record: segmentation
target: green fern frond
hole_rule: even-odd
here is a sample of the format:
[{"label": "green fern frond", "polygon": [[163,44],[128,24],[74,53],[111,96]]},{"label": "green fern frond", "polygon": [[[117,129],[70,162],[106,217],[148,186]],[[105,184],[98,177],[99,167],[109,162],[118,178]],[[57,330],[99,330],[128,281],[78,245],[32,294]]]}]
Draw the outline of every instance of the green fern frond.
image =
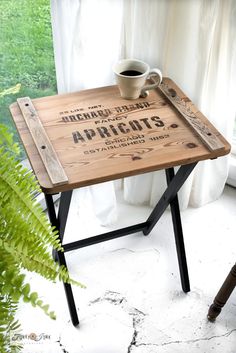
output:
[{"label": "green fern frond", "polygon": [[[55,231],[52,230],[47,218],[42,209],[32,199],[32,190],[38,189],[38,185],[32,177],[32,173],[28,172],[17,163],[17,171],[15,168],[15,160],[2,148],[0,148],[0,207],[4,213],[4,206],[7,202],[8,206],[7,211],[1,216],[14,228],[13,224],[18,224],[18,222],[24,223],[25,227],[29,229],[28,234],[35,238],[38,238],[45,242],[46,241],[48,245],[53,247],[58,250],[63,250],[60,243],[55,235]],[[17,231],[18,236],[21,235]],[[18,219],[16,223],[16,218]]]},{"label": "green fern frond", "polygon": [[11,334],[18,329],[19,325],[18,321],[15,320],[15,314],[17,310],[17,304],[19,300],[19,297],[15,299],[13,295],[14,293],[14,289],[8,282],[9,277],[17,279],[19,287],[23,282],[25,276],[21,275],[17,278],[19,270],[12,257],[9,257],[0,247],[0,312],[0,351],[4,353],[15,353],[19,351],[20,347],[19,345],[11,344]]},{"label": "green fern frond", "polygon": [[13,135],[12,133],[9,133],[8,129],[5,125],[1,124],[0,125],[0,143],[1,145],[5,145],[5,148],[12,153],[13,153],[16,155],[18,155],[20,153],[20,149],[17,143],[14,142]]},{"label": "green fern frond", "polygon": [[85,287],[78,282],[71,279],[66,268],[54,262],[49,250],[52,247],[58,251],[64,251],[58,238],[58,233],[50,224],[46,216],[41,207],[37,204],[33,198],[33,193],[40,190],[33,174],[21,166],[12,154],[18,151],[11,138],[0,124],[0,172],[0,353],[19,353],[20,347],[10,343],[10,333],[17,329],[19,324],[15,319],[15,314],[20,298],[34,306],[38,306],[49,316],[55,320],[55,313],[49,310],[49,306],[41,301],[36,292],[32,292],[29,284],[25,282],[25,276],[22,272],[23,268],[29,271],[35,272],[47,279],[53,281],[59,280]]},{"label": "green fern frond", "polygon": [[[0,231],[1,237],[0,242],[0,246],[3,246],[5,250],[17,258],[20,265],[28,270],[37,272],[42,275],[46,276],[47,279],[55,280],[57,277],[66,282],[70,282],[68,274],[53,261],[47,250],[47,246],[51,246],[58,250],[63,251],[56,232],[52,230],[48,220],[39,205],[36,205],[32,199],[32,190],[37,187],[37,183],[30,173],[23,168],[2,148],[0,148],[0,207],[1,211],[0,216],[0,223],[2,226]],[[37,252],[34,251],[37,245]],[[7,204],[7,208],[3,207]]]},{"label": "green fern frond", "polygon": [[19,353],[22,347],[21,345],[12,343],[11,340],[12,335],[19,329],[20,325],[18,321],[14,319],[17,310],[17,306],[9,297],[9,296],[3,298],[1,295],[0,300],[0,343],[1,353]]},{"label": "green fern frond", "polygon": [[17,84],[16,85],[2,91],[0,91],[0,97],[3,97],[10,94],[15,94],[19,92],[21,88],[21,84],[19,83]]}]

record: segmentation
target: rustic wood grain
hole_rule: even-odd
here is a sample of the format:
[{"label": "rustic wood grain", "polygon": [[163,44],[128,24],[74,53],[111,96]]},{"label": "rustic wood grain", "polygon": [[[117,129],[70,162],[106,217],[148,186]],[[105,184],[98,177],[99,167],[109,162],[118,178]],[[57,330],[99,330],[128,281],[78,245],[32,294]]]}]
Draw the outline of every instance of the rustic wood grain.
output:
[{"label": "rustic wood grain", "polygon": [[185,119],[194,130],[209,149],[213,151],[224,149],[225,147],[223,143],[220,140],[203,121],[199,118],[197,116],[191,109],[191,105],[187,102],[179,97],[174,89],[169,87],[164,81],[159,87],[161,91],[181,114],[182,118]]},{"label": "rustic wood grain", "polygon": [[167,85],[169,90],[173,89],[181,101],[188,102],[188,107],[212,134],[217,138],[218,148],[213,149],[209,147],[169,101],[159,88],[150,92],[149,97],[132,100],[121,99],[117,86],[112,86],[93,89],[62,95],[33,99],[33,104],[39,116],[43,127],[54,149],[69,180],[67,184],[57,186],[53,185],[17,103],[12,104],[10,108],[14,120],[35,173],[44,192],[51,193],[63,191],[107,181],[203,160],[212,159],[229,153],[231,147],[226,140],[193,104],[172,80],[164,78],[163,82]]},{"label": "rustic wood grain", "polygon": [[39,117],[29,97],[25,97],[17,99],[18,104],[35,144],[39,154],[43,162],[49,176],[54,187],[55,186],[60,185],[68,183],[68,179],[52,145],[43,127]]}]

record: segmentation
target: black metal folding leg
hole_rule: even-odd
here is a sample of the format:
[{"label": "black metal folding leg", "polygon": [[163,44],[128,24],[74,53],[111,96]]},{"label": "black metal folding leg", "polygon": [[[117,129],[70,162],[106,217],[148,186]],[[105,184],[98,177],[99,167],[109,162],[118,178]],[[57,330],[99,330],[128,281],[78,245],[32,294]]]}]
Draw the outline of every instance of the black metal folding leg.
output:
[{"label": "black metal folding leg", "polygon": [[[52,196],[53,195],[45,194],[45,198],[47,206],[49,218],[52,226],[55,226],[58,231],[59,237],[62,243],[64,235],[68,214],[72,195],[72,191],[70,191],[61,193],[59,208],[57,217],[56,214]],[[67,283],[64,283],[64,287],[67,300],[70,314],[73,325],[76,326],[79,324],[79,321],[76,308],[72,290],[71,285]],[[67,269],[67,266],[64,253],[59,251],[54,254],[60,265],[64,265]]]},{"label": "black metal folding leg", "polygon": [[162,196],[150,215],[147,221],[147,226],[144,231],[144,235],[148,235],[151,231],[162,215],[170,203],[174,198],[177,194],[180,189],[183,185],[186,180],[193,170],[197,163],[191,163],[193,164],[184,165],[179,168],[176,174],[169,184]]},{"label": "black metal folding leg", "polygon": [[151,231],[169,205],[171,206],[172,221],[174,230],[177,253],[182,287],[183,291],[186,292],[190,291],[190,287],[186,257],[183,236],[181,220],[178,200],[177,193],[183,185],[186,180],[193,170],[197,163],[191,163],[193,164],[184,165],[179,168],[176,174],[174,172],[174,168],[166,169],[166,173],[167,183],[168,186],[154,209],[149,217],[147,221],[147,226],[144,231],[144,235],[148,235]]},{"label": "black metal folding leg", "polygon": [[[61,243],[62,243],[64,236],[67,219],[68,214],[72,195],[72,191],[67,191],[69,192],[65,192],[61,193],[59,207],[58,214],[58,218],[56,215],[53,199],[52,195],[45,195],[45,198],[49,216],[50,221],[53,226],[55,226],[58,231],[60,237]],[[53,249],[52,253],[55,261],[58,261],[58,257],[57,253],[58,252]]]},{"label": "black metal folding leg", "polygon": [[[149,234],[168,206],[170,204],[175,237],[182,287],[184,292],[188,292],[190,289],[187,265],[180,214],[177,193],[184,183],[194,168],[197,163],[191,163],[193,164],[184,165],[180,167],[176,174],[174,173],[174,169],[170,168],[166,170],[167,188],[149,217],[146,222],[141,223],[112,231],[84,239],[65,244],[63,244],[64,252],[69,251],[88,246],[113,239],[121,237],[141,231],[145,236]],[[51,224],[58,229],[60,239],[62,243],[72,194],[72,190],[67,192],[62,192],[61,195],[58,216],[56,214],[53,200],[51,195],[45,195],[50,220]],[[64,283],[65,290],[69,309],[73,325],[76,326],[79,324],[75,303],[73,296],[72,289],[70,284]],[[67,268],[64,253],[56,252],[59,263]]]},{"label": "black metal folding leg", "polygon": [[[190,290],[190,286],[188,272],[185,250],[183,234],[182,225],[179,206],[178,198],[177,194],[172,200],[170,203],[173,227],[174,231],[176,247],[179,266],[181,280],[182,288],[184,292],[189,292]],[[174,169],[175,168],[169,168],[171,169],[166,169],[166,175],[167,185],[169,185],[174,177],[175,176]]]}]

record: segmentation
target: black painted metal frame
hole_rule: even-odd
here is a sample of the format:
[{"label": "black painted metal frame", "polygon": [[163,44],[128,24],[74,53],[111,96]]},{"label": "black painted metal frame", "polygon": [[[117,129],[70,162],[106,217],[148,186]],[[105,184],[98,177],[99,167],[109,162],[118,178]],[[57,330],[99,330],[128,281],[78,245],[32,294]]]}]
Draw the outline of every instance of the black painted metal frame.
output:
[{"label": "black painted metal frame", "polygon": [[[170,205],[178,259],[182,288],[184,292],[190,291],[190,287],[187,264],[183,235],[178,198],[177,194],[180,189],[191,173],[197,163],[191,163],[193,164],[184,165],[179,168],[175,175],[174,168],[166,169],[166,173],[167,187],[164,193],[150,215],[146,222],[141,223],[105,233],[63,245],[64,253],[60,252],[54,252],[54,256],[59,262],[59,264],[67,267],[65,257],[65,252],[77,249],[124,236],[138,232],[143,232],[144,235],[148,235],[151,231],[169,205]],[[62,244],[68,215],[72,194],[72,190],[61,193],[58,214],[56,214],[52,196],[49,194],[45,194],[45,198],[48,210],[48,213],[51,224],[57,228],[61,242]],[[64,282],[64,286],[70,314],[73,325],[77,326],[79,322],[71,285]]]}]

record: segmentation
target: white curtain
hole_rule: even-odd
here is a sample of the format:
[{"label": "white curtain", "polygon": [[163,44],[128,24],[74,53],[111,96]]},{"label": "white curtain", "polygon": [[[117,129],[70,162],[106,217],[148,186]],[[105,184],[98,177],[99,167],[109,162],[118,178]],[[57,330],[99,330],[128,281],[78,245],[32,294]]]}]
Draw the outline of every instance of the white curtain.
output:
[{"label": "white curtain", "polygon": [[[171,77],[226,138],[231,139],[236,109],[235,101],[236,85],[236,0],[67,0],[51,0],[52,18],[56,68],[59,93],[114,84],[112,65],[121,58],[137,58],[149,63],[151,67],[159,67],[165,76]],[[224,157],[213,161],[201,162],[180,191],[179,195],[181,208],[185,209],[188,205],[199,206],[216,199],[221,195],[228,173],[228,158]],[[155,204],[165,188],[164,172],[156,172],[124,179],[124,196],[127,202]],[[103,222],[112,222],[115,217],[115,189],[113,183],[106,183],[99,186],[87,188],[93,201],[95,213],[100,215]],[[100,197],[101,191],[107,195],[106,199]]]}]

